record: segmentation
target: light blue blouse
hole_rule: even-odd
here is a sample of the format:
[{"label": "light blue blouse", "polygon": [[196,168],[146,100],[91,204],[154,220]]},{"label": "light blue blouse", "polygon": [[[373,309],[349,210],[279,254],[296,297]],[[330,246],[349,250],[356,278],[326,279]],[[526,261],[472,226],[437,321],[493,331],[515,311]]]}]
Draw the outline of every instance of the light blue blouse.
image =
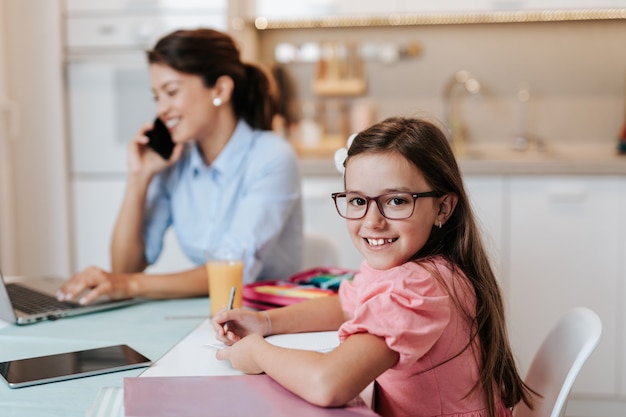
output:
[{"label": "light blue blouse", "polygon": [[246,249],[244,264],[244,283],[273,279],[284,279],[300,270],[303,222],[300,185],[301,181],[297,156],[286,140],[268,131],[253,130],[245,121],[240,120],[233,135],[223,150],[209,167],[204,163],[196,143],[189,144],[178,163],[155,176],[150,185],[147,195],[144,234],[146,260],[151,264],[157,260],[163,248],[163,237],[168,227],[172,226],[183,251],[192,262],[198,265],[205,264],[205,250],[231,244],[243,245]]}]

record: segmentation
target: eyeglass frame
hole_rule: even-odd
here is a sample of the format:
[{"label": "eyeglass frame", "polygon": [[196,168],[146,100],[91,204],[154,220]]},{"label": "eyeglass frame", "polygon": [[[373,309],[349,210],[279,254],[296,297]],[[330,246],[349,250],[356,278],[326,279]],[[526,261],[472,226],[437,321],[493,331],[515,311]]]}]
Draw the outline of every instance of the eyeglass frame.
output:
[{"label": "eyeglass frame", "polygon": [[[420,192],[403,192],[401,191],[386,193],[373,197],[361,195],[357,193],[353,193],[366,200],[365,210],[362,216],[358,217],[349,217],[342,215],[338,205],[337,204],[337,197],[347,196],[348,192],[336,192],[331,194],[331,198],[333,199],[337,213],[343,218],[350,220],[360,220],[366,216],[370,206],[371,201],[375,202],[379,212],[383,217],[389,220],[405,220],[411,217],[414,213],[416,201],[420,198],[431,197],[440,197],[444,194],[433,190],[434,191]],[[384,214],[384,211],[379,200],[381,197],[393,195],[396,194],[409,194],[413,199],[413,204],[411,212],[408,216],[400,218],[391,218]]]}]

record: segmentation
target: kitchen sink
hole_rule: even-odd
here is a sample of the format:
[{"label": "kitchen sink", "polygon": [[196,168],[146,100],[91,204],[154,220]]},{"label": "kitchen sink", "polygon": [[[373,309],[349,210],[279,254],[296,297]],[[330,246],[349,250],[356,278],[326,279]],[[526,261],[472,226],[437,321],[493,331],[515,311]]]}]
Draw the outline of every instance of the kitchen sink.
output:
[{"label": "kitchen sink", "polygon": [[562,155],[553,148],[540,149],[517,150],[501,146],[491,146],[487,147],[473,147],[467,150],[464,155],[459,156],[461,159],[476,160],[510,161],[522,161],[526,162],[535,161],[541,161],[561,159]]}]

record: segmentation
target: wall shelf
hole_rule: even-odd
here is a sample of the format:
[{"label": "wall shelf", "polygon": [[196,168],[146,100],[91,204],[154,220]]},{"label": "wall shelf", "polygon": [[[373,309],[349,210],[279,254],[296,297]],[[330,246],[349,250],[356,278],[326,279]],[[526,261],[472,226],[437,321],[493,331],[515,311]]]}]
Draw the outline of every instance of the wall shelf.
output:
[{"label": "wall shelf", "polygon": [[596,8],[592,9],[550,9],[542,10],[461,12],[437,12],[392,14],[372,16],[329,16],[317,18],[287,20],[258,18],[254,26],[259,30],[287,29],[325,28],[391,26],[439,25],[462,24],[509,23],[568,21],[603,20],[621,20],[626,19],[626,8]]}]

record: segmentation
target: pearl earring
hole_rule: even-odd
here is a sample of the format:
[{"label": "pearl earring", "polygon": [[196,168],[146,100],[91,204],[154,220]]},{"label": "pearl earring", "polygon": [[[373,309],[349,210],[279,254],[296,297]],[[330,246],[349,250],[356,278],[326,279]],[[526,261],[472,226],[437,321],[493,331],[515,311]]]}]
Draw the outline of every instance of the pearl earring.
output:
[{"label": "pearl earring", "polygon": [[212,102],[215,107],[218,107],[222,105],[222,99],[219,97],[215,97]]},{"label": "pearl earring", "polygon": [[441,229],[442,227],[442,223],[440,220],[438,223],[438,228]]}]

